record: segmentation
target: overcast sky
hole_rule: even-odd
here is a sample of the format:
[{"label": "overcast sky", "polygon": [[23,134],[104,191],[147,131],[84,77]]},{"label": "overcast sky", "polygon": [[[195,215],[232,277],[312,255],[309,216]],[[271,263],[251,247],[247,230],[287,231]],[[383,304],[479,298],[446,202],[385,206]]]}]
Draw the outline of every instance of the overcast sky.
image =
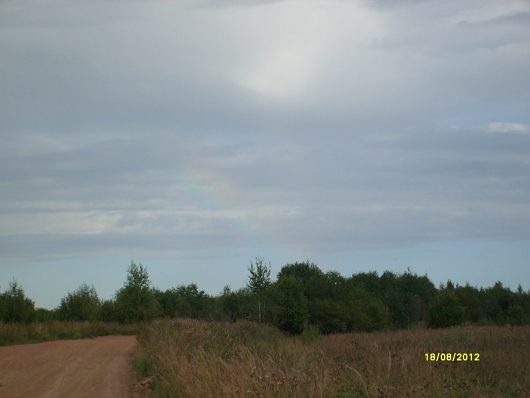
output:
[{"label": "overcast sky", "polygon": [[38,305],[51,307],[83,281],[94,285],[102,297],[110,297],[123,282],[131,258],[147,266],[155,285],[162,288],[193,282],[210,293],[218,293],[224,285],[244,286],[249,261],[259,255],[271,262],[275,273],[287,262],[309,259],[346,275],[369,270],[426,273],[437,284],[448,279],[484,287],[499,279],[509,286],[530,289],[530,1],[503,0],[393,1],[377,0],[232,1],[2,0],[0,4],[0,290],[15,278]]}]

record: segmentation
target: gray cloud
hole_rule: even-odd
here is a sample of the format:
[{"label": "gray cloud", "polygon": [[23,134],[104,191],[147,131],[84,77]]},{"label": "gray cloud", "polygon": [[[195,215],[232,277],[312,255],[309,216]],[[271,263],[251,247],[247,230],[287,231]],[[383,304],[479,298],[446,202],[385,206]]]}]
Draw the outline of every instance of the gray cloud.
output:
[{"label": "gray cloud", "polygon": [[48,1],[36,4],[12,2],[0,3],[0,94],[0,229],[3,258],[42,258],[135,252],[175,256],[209,247],[241,247],[249,242],[244,225],[256,234],[300,250],[336,250],[406,244],[443,239],[530,239],[530,215],[525,205],[530,194],[530,142],[527,134],[492,134],[528,127],[530,110],[530,31],[526,23],[528,4],[508,1],[502,10],[492,0],[479,8],[475,2],[407,2],[407,7],[387,7],[388,2],[333,2],[318,8],[316,3],[258,2],[262,7],[240,7],[240,2],[222,2],[229,7],[197,7],[176,2],[78,2],[66,4]]}]

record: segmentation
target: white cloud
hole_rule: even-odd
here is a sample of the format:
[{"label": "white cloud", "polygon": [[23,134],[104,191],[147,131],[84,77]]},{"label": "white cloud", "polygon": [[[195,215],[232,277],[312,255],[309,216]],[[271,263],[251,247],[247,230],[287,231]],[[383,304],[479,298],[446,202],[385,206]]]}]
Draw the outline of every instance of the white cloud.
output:
[{"label": "white cloud", "polygon": [[489,133],[512,134],[517,134],[530,135],[530,125],[521,123],[501,122],[492,122],[487,125],[487,130]]}]

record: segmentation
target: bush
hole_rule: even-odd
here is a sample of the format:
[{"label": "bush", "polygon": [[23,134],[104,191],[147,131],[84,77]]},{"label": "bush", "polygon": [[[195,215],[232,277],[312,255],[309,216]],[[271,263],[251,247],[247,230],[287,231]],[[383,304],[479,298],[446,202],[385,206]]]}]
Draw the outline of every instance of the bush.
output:
[{"label": "bush", "polygon": [[98,317],[100,321],[107,322],[112,322],[117,320],[118,318],[115,307],[115,302],[112,300],[106,300],[101,303],[101,304]]},{"label": "bush", "polygon": [[366,301],[364,308],[366,315],[367,323],[363,329],[369,331],[387,329],[390,325],[390,313],[388,309],[379,299],[375,298],[371,298]]},{"label": "bush", "polygon": [[49,322],[57,319],[56,311],[42,308],[38,308],[37,310],[36,308],[35,316],[34,320],[37,322]]},{"label": "bush", "polygon": [[36,322],[25,324],[2,324],[0,321],[0,346],[13,344],[34,343],[62,339],[75,339],[118,334],[123,335],[132,335],[136,333],[137,325],[126,325],[113,323],[91,322],[74,322],[52,321],[50,322]]},{"label": "bush", "polygon": [[0,319],[6,322],[30,322],[34,320],[35,312],[34,302],[25,296],[23,289],[18,285],[16,281],[12,281],[6,291],[6,292],[1,295],[2,306],[2,311],[0,314]]},{"label": "bush", "polygon": [[322,300],[315,300],[312,305],[311,318],[311,322],[316,324],[321,332],[325,334],[334,333],[344,333],[347,329],[347,322],[349,315],[348,310],[342,303],[329,299]]},{"label": "bush", "polygon": [[78,321],[95,321],[98,317],[101,305],[101,303],[94,287],[90,287],[83,283],[77,290],[72,293],[68,293],[61,301],[58,313],[61,320]]},{"label": "bush", "polygon": [[428,326],[432,328],[438,328],[458,325],[463,323],[464,319],[464,308],[460,303],[454,292],[445,290],[440,293],[431,300],[428,313],[429,317],[428,322]]}]

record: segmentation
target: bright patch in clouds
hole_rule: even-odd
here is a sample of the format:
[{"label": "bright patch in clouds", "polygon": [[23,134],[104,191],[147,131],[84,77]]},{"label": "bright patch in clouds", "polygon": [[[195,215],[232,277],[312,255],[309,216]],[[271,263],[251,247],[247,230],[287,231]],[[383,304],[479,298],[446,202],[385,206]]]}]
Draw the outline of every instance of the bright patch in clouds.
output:
[{"label": "bright patch in clouds", "polygon": [[517,134],[530,135],[530,125],[521,123],[497,122],[490,122],[487,127],[487,131],[491,133],[512,134]]},{"label": "bright patch in clouds", "polygon": [[242,74],[242,85],[261,95],[282,98],[290,97],[299,94],[307,85],[314,75],[315,69],[328,28],[323,14],[313,7],[296,3],[296,7],[281,4],[272,8],[273,14],[266,14],[272,25],[268,39]]},{"label": "bright patch in clouds", "polygon": [[262,47],[258,46],[255,55],[250,57],[251,61],[237,78],[242,85],[259,95],[276,99],[286,99],[300,96],[321,77],[322,66],[328,62],[336,62],[329,52],[347,41],[350,48],[362,45],[377,37],[380,32],[380,17],[370,9],[357,2],[342,4],[336,3],[325,5],[309,1],[299,2],[279,2],[268,9],[258,9],[261,14],[265,16],[271,25],[267,31],[263,32],[267,37]]}]

